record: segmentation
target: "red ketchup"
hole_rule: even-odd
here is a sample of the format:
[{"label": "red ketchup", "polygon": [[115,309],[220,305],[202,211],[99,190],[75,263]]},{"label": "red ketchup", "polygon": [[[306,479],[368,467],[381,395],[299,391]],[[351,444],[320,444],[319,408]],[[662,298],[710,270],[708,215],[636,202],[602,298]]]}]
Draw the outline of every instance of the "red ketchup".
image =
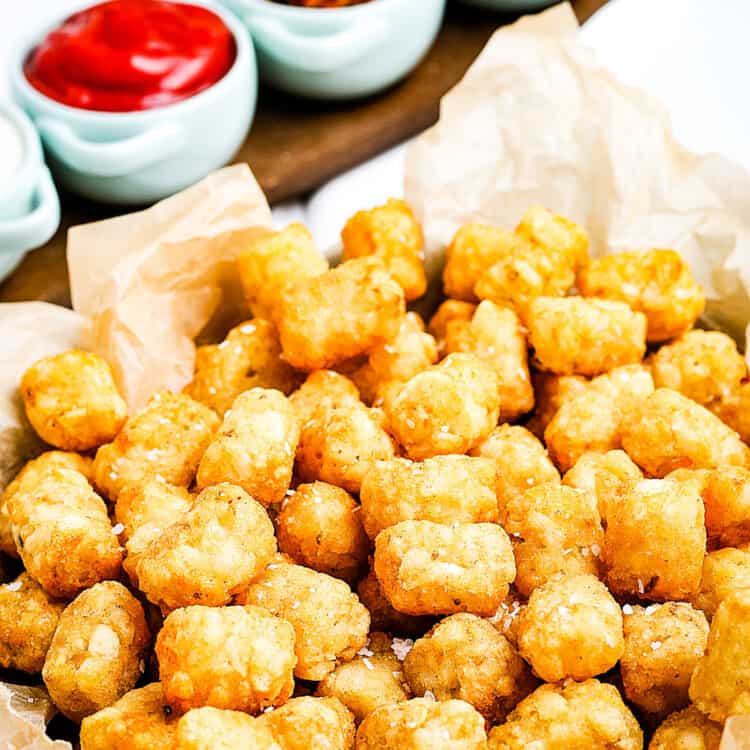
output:
[{"label": "red ketchup", "polygon": [[90,110],[117,112],[139,111],[164,106],[189,98],[219,81],[233,65],[236,55],[236,46],[232,33],[219,16],[204,7],[161,0],[111,0],[74,14],[49,34],[31,53],[25,64],[24,73],[32,86],[50,98],[72,107]]}]

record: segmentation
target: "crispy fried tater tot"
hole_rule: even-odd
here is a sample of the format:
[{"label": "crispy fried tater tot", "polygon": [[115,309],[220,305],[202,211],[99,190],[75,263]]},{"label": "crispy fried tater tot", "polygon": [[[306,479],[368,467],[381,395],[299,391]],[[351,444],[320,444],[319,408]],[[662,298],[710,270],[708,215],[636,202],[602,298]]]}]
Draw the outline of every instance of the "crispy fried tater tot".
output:
[{"label": "crispy fried tater tot", "polygon": [[155,478],[140,485],[132,485],[124,489],[118,496],[115,506],[115,521],[123,525],[122,540],[129,540],[143,528],[152,525],[157,528],[157,532],[172,524],[178,517],[192,506],[194,498],[186,488],[168,484]]},{"label": "crispy fried tater tot", "polygon": [[119,574],[123,555],[117,537],[113,532],[105,504],[93,490],[83,474],[66,468],[49,468],[30,489],[22,488],[10,496],[8,507],[14,540],[25,567],[29,574],[53,597],[69,599],[98,581],[114,578]]},{"label": "crispy fried tater tot", "polygon": [[253,388],[237,397],[200,461],[196,477],[198,490],[224,482],[239,486],[265,506],[281,502],[291,482],[295,453],[300,436],[300,427],[292,406],[282,392],[273,389]]},{"label": "crispy fried tater tot", "polygon": [[695,707],[692,705],[680,711],[676,712],[667,717],[659,726],[654,733],[648,746],[648,750],[719,750],[721,741],[722,729],[721,725],[711,721]]},{"label": "crispy fried tater tot", "polygon": [[620,695],[614,686],[591,679],[582,682],[570,682],[560,686],[547,684],[541,686],[519,704],[505,723],[490,730],[488,745],[489,750],[524,750],[537,747],[552,750],[641,750],[643,746],[643,734],[636,719],[622,701]]},{"label": "crispy fried tater tot", "polygon": [[477,356],[457,352],[448,356],[440,363],[414,376],[391,398],[386,400],[384,406],[391,432],[405,450],[409,458],[420,460],[437,455],[466,452],[486,437],[497,424],[500,406],[497,374]]},{"label": "crispy fried tater tot", "polygon": [[735,590],[750,590],[750,549],[741,549],[728,547],[710,552],[704,557],[700,587],[692,599],[693,606],[702,611],[709,620],[713,617],[720,602]]},{"label": "crispy fried tater tot", "polygon": [[394,609],[386,597],[374,571],[371,569],[366,577],[357,584],[357,592],[362,604],[369,610],[371,617],[371,626],[373,631],[383,631],[408,635],[423,634],[433,623],[432,618],[407,615]]},{"label": "crispy fried tater tot", "polygon": [[563,375],[578,374],[588,376],[598,375],[621,365],[640,363],[646,348],[646,318],[642,313],[634,312],[625,303],[574,297],[556,298],[539,296],[530,303],[526,322],[529,329],[529,344],[534,350],[534,361],[540,369]]},{"label": "crispy fried tater tot", "polygon": [[484,301],[477,308],[470,322],[448,321],[445,342],[445,354],[461,352],[475,355],[489,365],[499,377],[500,421],[511,421],[530,411],[534,405],[534,395],[529,372],[526,342],[518,316],[510,309],[500,307],[489,301]]},{"label": "crispy fried tater tot", "polygon": [[358,389],[350,379],[337,372],[329,370],[318,370],[308,375],[305,381],[298,390],[292,393],[289,399],[301,425],[313,418],[319,409],[331,409],[354,404],[360,402]]},{"label": "crispy fried tater tot", "polygon": [[491,723],[502,721],[518,702],[532,691],[536,684],[528,668],[515,649],[488,621],[471,614],[461,613],[445,618],[414,644],[404,661],[404,673],[415,696],[423,696],[428,690],[439,700],[460,699],[470,704]]},{"label": "crispy fried tater tot", "polygon": [[535,409],[526,426],[540,440],[544,438],[544,431],[564,401],[584,392],[589,381],[585,377],[574,375],[559,375],[537,371],[532,371],[532,379],[535,395]]},{"label": "crispy fried tater tot", "polygon": [[278,561],[270,564],[262,577],[238,597],[238,601],[263,607],[292,624],[295,630],[297,663],[294,675],[301,679],[320,681],[339,664],[351,660],[366,643],[370,622],[369,613],[343,581],[298,565]]},{"label": "crispy fried tater tot", "polygon": [[707,471],[696,477],[696,481],[703,483],[701,493],[705,506],[705,518],[708,537],[713,545],[722,546],[737,546],[750,543],[750,470],[728,466],[724,466],[712,471]]},{"label": "crispy fried tater tot", "polygon": [[276,521],[279,548],[297,563],[338,578],[351,582],[356,579],[366,564],[370,547],[370,542],[362,527],[360,507],[346,491],[333,485],[322,482],[315,482],[311,484],[301,484],[284,502]]},{"label": "crispy fried tater tot", "polygon": [[144,659],[150,636],[142,606],[128,590],[118,582],[108,581],[96,584],[80,594],[62,613],[45,659],[42,676],[51,698],[63,714],[78,723],[85,717],[113,704],[130,690],[144,671]]},{"label": "crispy fried tater tot", "polygon": [[486,750],[486,739],[483,717],[469,704],[461,700],[450,700],[437,702],[428,698],[415,698],[408,701],[380,707],[374,711],[361,723],[356,736],[356,750]]},{"label": "crispy fried tater tot", "polygon": [[487,616],[494,615],[516,573],[510,541],[501,527],[486,523],[444,525],[427,521],[404,521],[382,531],[375,541],[374,569],[385,595],[396,610],[413,615],[434,615],[467,612]]},{"label": "crispy fried tater tot", "polygon": [[723,722],[732,711],[733,707],[738,701],[746,702],[750,692],[750,590],[736,590],[724,599],[719,605],[711,623],[705,655],[699,660],[690,680],[689,696],[696,706],[713,721]]},{"label": "crispy fried tater tot", "polygon": [[65,607],[65,603],[52,598],[26,573],[21,573],[14,581],[0,586],[0,667],[32,673],[40,673],[61,614]]},{"label": "crispy fried tater tot", "polygon": [[374,539],[380,531],[404,520],[425,520],[443,524],[492,522],[498,520],[498,505],[495,493],[496,475],[495,465],[490,459],[455,455],[431,457],[420,463],[401,458],[375,462],[365,476],[361,487],[362,523],[369,537]]},{"label": "crispy fried tater tot", "polygon": [[259,720],[240,711],[205,706],[191,709],[177,721],[175,741],[172,750],[235,750],[242,748],[257,750],[283,750],[268,728],[262,725]]},{"label": "crispy fried tater tot", "polygon": [[537,675],[547,682],[557,682],[569,678],[580,681],[602,674],[615,666],[623,652],[623,619],[620,607],[602,583],[591,574],[556,577],[532,591],[527,605],[520,614],[517,632],[519,651]]},{"label": "crispy fried tater tot", "polygon": [[127,406],[117,390],[109,364],[100,356],[79,350],[70,350],[38,361],[25,372],[21,380],[20,391],[29,422],[44,441],[63,450],[86,451],[113,440],[127,418]]},{"label": "crispy fried tater tot", "polygon": [[227,411],[240,393],[255,387],[276,389],[288,395],[298,385],[299,377],[281,357],[281,348],[276,330],[272,324],[259,318],[242,323],[230,330],[223,342],[217,345],[208,345],[197,347],[195,373],[192,381],[185,387],[184,392],[195,400],[208,406],[221,416]]},{"label": "crispy fried tater tot", "polygon": [[199,603],[208,606],[228,605],[234,595],[260,574],[276,552],[276,542],[272,523],[263,507],[240,488],[229,484],[220,484],[205,489],[197,498],[192,508],[181,516],[177,522],[150,541],[147,547],[138,554],[134,567],[139,587],[151,602],[165,609],[173,609]]},{"label": "crispy fried tater tot", "polygon": [[246,300],[254,317],[272,321],[277,317],[280,297],[291,281],[315,277],[328,271],[328,263],[315,246],[310,231],[298,223],[292,223],[281,231],[269,233],[256,238],[238,257],[239,274]]},{"label": "crispy fried tater tot", "polygon": [[659,388],[633,408],[622,426],[622,444],[625,451],[645,472],[653,476],[661,477],[678,468],[713,468],[724,465],[750,467],[750,450],[733,431],[707,410],[676,391],[664,388]]},{"label": "crispy fried tater tot", "polygon": [[185,395],[162,391],[153,396],[144,410],[129,419],[113,443],[102,446],[96,453],[92,473],[94,486],[111,502],[115,502],[119,493],[130,483],[140,484],[151,478],[160,478],[169,483],[186,487],[192,483],[200,460],[219,422],[217,415],[210,409]]},{"label": "crispy fried tater tot", "polygon": [[441,303],[429,321],[427,329],[430,334],[434,337],[438,348],[438,354],[442,357],[445,352],[445,342],[447,331],[448,323],[454,321],[470,322],[474,315],[477,305],[459,300],[451,299],[447,299]]},{"label": "crispy fried tater tot", "polygon": [[578,277],[577,284],[584,297],[596,297],[625,302],[632,308],[645,314],[648,319],[648,341],[658,342],[679,336],[688,330],[702,313],[705,305],[703,290],[695,281],[685,260],[674,250],[655,249],[646,252],[628,251],[593,259]]},{"label": "crispy fried tater tot", "polygon": [[175,611],[167,616],[156,640],[155,650],[164,693],[170,705],[180,713],[202,706],[239,710],[256,713],[268,706],[282,705],[291,695],[294,686],[293,671],[296,661],[294,653],[295,637],[292,625],[263,608],[252,606],[207,607],[203,606],[190,606]]},{"label": "crispy fried tater tot", "polygon": [[555,214],[548,209],[540,206],[532,206],[525,213],[515,231],[517,235],[530,241],[544,250],[558,252],[569,258],[576,270],[586,265],[588,261],[589,240],[585,230],[574,222]]},{"label": "crispy fried tater tot", "polygon": [[161,683],[155,682],[141,688],[131,690],[113,704],[83,719],[80,731],[81,750],[173,750],[177,717],[167,703],[163,694]]},{"label": "crispy fried tater tot", "polygon": [[381,706],[408,700],[411,695],[403,673],[402,664],[393,652],[391,639],[383,633],[372,632],[366,647],[351,661],[340,665],[319,683],[316,695],[336,697],[351,711],[357,723],[361,722],[370,713]]},{"label": "crispy fried tater tot", "polygon": [[692,672],[705,651],[709,629],[708,623],[704,615],[689,604],[671,602],[661,605],[656,604],[645,608],[638,606],[632,607],[624,622],[625,647],[620,666],[625,695],[630,702],[646,713],[661,719],[672,712],[686,707],[689,702],[688,689]]},{"label": "crispy fried tater tot", "polygon": [[688,600],[698,591],[706,542],[703,504],[697,492],[688,485],[671,481],[648,479],[635,484],[615,507],[609,507],[604,542],[603,557],[607,571],[607,583],[612,593],[657,601]]},{"label": "crispy fried tater tot", "polygon": [[427,285],[423,264],[423,240],[422,231],[410,207],[403,200],[389,199],[385,204],[372,209],[359,211],[348,220],[341,233],[344,261],[363,256],[374,256],[380,259],[393,279],[403,288],[406,300],[413,300],[423,295]]},{"label": "crispy fried tater tot", "polygon": [[718,401],[709,405],[710,410],[733,430],[737,432],[744,442],[750,442],[750,382],[744,382],[735,391]]},{"label": "crispy fried tater tot", "polygon": [[279,303],[278,325],[284,357],[293,367],[308,371],[324,368],[369,351],[395,337],[405,313],[405,303],[402,289],[389,275],[380,261],[376,258],[366,257],[347,261],[336,268],[316,277],[296,281],[283,294]]},{"label": "crispy fried tater tot", "polygon": [[599,557],[603,543],[603,535],[595,496],[590,493],[562,485],[558,483],[539,484],[508,502],[501,516],[501,522],[511,538],[517,569],[515,584],[521,595],[526,596],[558,574],[575,575],[588,573],[597,576],[600,569]]}]

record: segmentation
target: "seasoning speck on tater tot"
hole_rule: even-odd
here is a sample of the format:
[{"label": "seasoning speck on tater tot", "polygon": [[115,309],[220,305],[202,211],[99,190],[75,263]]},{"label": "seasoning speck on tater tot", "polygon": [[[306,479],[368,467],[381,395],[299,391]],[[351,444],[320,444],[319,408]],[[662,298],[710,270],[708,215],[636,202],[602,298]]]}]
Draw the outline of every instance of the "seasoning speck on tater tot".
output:
[{"label": "seasoning speck on tater tot", "polygon": [[729,427],[709,411],[683,395],[670,389],[658,388],[649,396],[632,408],[622,427],[622,446],[628,454],[644,471],[652,476],[661,477],[678,468],[708,469],[724,465],[750,467],[750,450]]},{"label": "seasoning speck on tater tot", "polygon": [[448,324],[453,321],[457,322],[461,321],[467,323],[471,322],[477,306],[476,304],[453,299],[447,299],[441,303],[429,321],[427,330],[434,338],[436,342],[439,355],[443,356],[445,352],[445,347]]},{"label": "seasoning speck on tater tot", "polygon": [[722,731],[721,725],[711,721],[699,710],[693,705],[670,715],[657,727],[648,746],[648,750],[719,750],[721,741]]},{"label": "seasoning speck on tater tot", "polygon": [[113,440],[127,418],[127,406],[117,390],[109,364],[97,355],[79,350],[72,350],[39,360],[24,373],[20,389],[27,417],[36,431],[44,441],[62,450],[87,451]]},{"label": "seasoning speck on tater tot", "polygon": [[361,723],[356,735],[356,750],[486,750],[486,739],[483,717],[469,704],[461,700],[436,701],[429,698],[415,698],[404,702],[383,706],[374,711]]},{"label": "seasoning speck on tater tot", "polygon": [[177,718],[164,698],[161,683],[156,682],[143,687],[129,691],[113,704],[83,719],[80,732],[81,750],[165,750],[173,748]]},{"label": "seasoning speck on tater tot", "polygon": [[640,363],[646,349],[646,319],[644,315],[633,311],[624,303],[571,297],[560,298],[538,297],[530,304],[526,321],[529,331],[529,345],[534,349],[534,361],[540,369],[563,375],[577,374],[588,376],[598,375],[621,365]]},{"label": "seasoning speck on tater tot", "polygon": [[384,593],[395,609],[411,615],[446,614],[465,612],[487,616],[494,614],[507,593],[516,571],[510,541],[500,526],[488,523],[444,525],[428,521],[403,521],[380,532],[375,543],[374,568]]},{"label": "seasoning speck on tater tot", "polygon": [[517,235],[531,242],[547,252],[556,252],[565,256],[569,259],[576,271],[588,263],[588,254],[589,244],[588,235],[582,227],[572,221],[554,213],[546,208],[538,205],[528,208],[515,230]]},{"label": "seasoning speck on tater tot", "polygon": [[448,321],[444,348],[446,354],[461,352],[475,355],[487,363],[498,376],[501,421],[511,421],[530,411],[534,405],[534,395],[528,365],[528,356],[525,337],[518,317],[511,309],[500,307],[489,301],[484,301],[477,308],[471,321]]},{"label": "seasoning speck on tater tot", "polygon": [[284,356],[291,365],[299,369],[310,371],[327,367],[352,357],[369,352],[372,348],[393,338],[397,333],[405,312],[405,303],[402,288],[391,278],[378,258],[365,257],[347,261],[336,268],[316,277],[297,281],[282,294],[277,322]]},{"label": "seasoning speck on tater tot", "polygon": [[436,625],[423,637],[417,640],[404,661],[404,672],[411,689],[416,696],[424,696],[428,690],[439,700],[460,699],[470,704],[491,723],[502,721],[518,702],[532,691],[536,684],[527,666],[507,639],[486,620],[471,614],[462,613],[448,616]]},{"label": "seasoning speck on tater tot", "polygon": [[61,614],[65,607],[65,603],[50,597],[43,588],[26,573],[21,573],[14,581],[0,586],[0,667],[32,673],[41,673],[45,658]]},{"label": "seasoning speck on tater tot", "polygon": [[371,615],[371,626],[373,631],[383,631],[408,635],[422,634],[430,627],[433,622],[432,618],[408,615],[395,610],[386,597],[373,569],[370,569],[366,577],[357,584],[357,592],[360,599]]},{"label": "seasoning speck on tater tot", "polygon": [[517,640],[519,616],[527,602],[512,586],[508,594],[498,608],[496,612],[487,619],[493,626],[499,632],[515,647],[517,647]]},{"label": "seasoning speck on tater tot", "polygon": [[393,279],[402,287],[407,300],[413,300],[423,295],[427,285],[423,264],[423,240],[422,231],[409,206],[403,200],[389,199],[384,205],[368,210],[359,211],[348,220],[341,233],[344,261],[363,256],[374,256],[380,259]]},{"label": "seasoning speck on tater tot", "polygon": [[290,485],[296,449],[300,435],[300,427],[292,406],[282,392],[272,389],[254,388],[238,395],[201,459],[197,470],[196,481],[198,489],[225,482],[239,486],[265,506],[280,503]]},{"label": "seasoning speck on tater tot", "polygon": [[150,636],[141,604],[124,586],[114,580],[96,584],[80,594],[62,613],[45,659],[42,676],[51,698],[63,714],[78,723],[85,717],[111,705],[131,689],[144,671],[144,659]]},{"label": "seasoning speck on tater tot", "polygon": [[425,520],[443,524],[492,522],[498,519],[498,506],[495,491],[496,476],[495,465],[490,459],[456,455],[431,457],[420,463],[401,458],[375,462],[365,476],[360,491],[362,523],[369,537],[374,539],[380,531],[404,520]]},{"label": "seasoning speck on tater tot", "polygon": [[229,484],[220,484],[205,489],[197,498],[192,508],[181,516],[178,521],[151,540],[146,548],[139,553],[134,567],[139,587],[150,601],[167,610],[199,603],[209,606],[221,606],[229,603],[231,598],[261,573],[276,551],[276,542],[272,523],[263,507],[240,488]]},{"label": "seasoning speck on tater tot", "polygon": [[440,363],[416,375],[404,384],[392,398],[387,399],[384,405],[390,431],[405,450],[409,458],[420,460],[437,455],[466,452],[486,437],[497,424],[500,407],[497,375],[486,363],[474,355],[457,353],[448,356]]},{"label": "seasoning speck on tater tot", "polygon": [[687,484],[664,480],[648,479],[635,484],[618,504],[608,509],[607,526],[604,536],[603,557],[607,571],[607,584],[614,594],[658,601],[686,600],[696,593],[699,587],[706,540],[703,503],[698,493]]},{"label": "seasoning speck on tater tot", "polygon": [[488,750],[525,750],[537,747],[552,750],[643,750],[643,734],[636,719],[623,702],[616,688],[592,678],[583,682],[569,682],[562,685],[544,684],[522,701],[509,716],[507,722],[489,731]]},{"label": "seasoning speck on tater tot", "polygon": [[705,507],[705,518],[707,531],[710,542],[716,546],[737,546],[750,543],[750,473],[747,469],[729,466],[723,466],[711,471],[701,472],[694,480],[698,482]]},{"label": "seasoning speck on tater tot", "polygon": [[318,571],[350,582],[356,579],[360,571],[366,564],[370,548],[370,542],[362,527],[360,507],[348,493],[339,487],[322,482],[315,482],[311,484],[302,484],[284,500],[281,511],[276,519],[277,534],[280,551],[287,554],[296,562]]},{"label": "seasoning speck on tater tot", "polygon": [[693,670],[705,651],[709,628],[705,615],[686,603],[669,602],[665,604],[655,604],[644,608],[639,606],[631,607],[624,620],[625,647],[620,666],[625,695],[630,702],[649,715],[661,718],[676,710],[686,707],[689,703],[688,688]]},{"label": "seasoning speck on tater tot", "polygon": [[261,724],[258,719],[240,711],[205,706],[191,709],[178,720],[172,750],[235,750],[242,748],[257,750],[285,750],[276,740],[269,729]]},{"label": "seasoning speck on tater tot", "polygon": [[721,601],[734,591],[742,589],[750,590],[750,549],[746,548],[742,549],[727,547],[710,552],[704,557],[700,587],[698,591],[692,598],[692,604],[704,613],[710,621]]},{"label": "seasoning speck on tater tot", "polygon": [[655,249],[644,252],[623,252],[594,259],[579,274],[577,284],[583,296],[616,300],[626,303],[632,308],[645,314],[648,320],[648,340],[653,343],[676,337],[688,330],[702,313],[705,305],[705,298],[701,287],[695,282],[686,263],[678,253],[672,250]]},{"label": "seasoning speck on tater tot", "polygon": [[294,687],[293,672],[296,661],[294,652],[295,634],[290,624],[261,607],[249,606],[209,607],[192,606],[176,610],[167,616],[156,640],[155,652],[159,663],[159,673],[165,695],[170,705],[180,713],[202,706],[232,709],[256,713],[269,706],[282,705],[290,696]]},{"label": "seasoning speck on tater tot", "polygon": [[113,503],[121,490],[131,483],[140,484],[151,478],[161,478],[168,483],[188,487],[193,481],[199,462],[220,420],[213,411],[184,394],[175,394],[168,391],[161,391],[152,397],[145,409],[129,419],[113,443],[102,446],[97,452],[93,467],[93,483],[98,490]]},{"label": "seasoning speck on tater tot", "polygon": [[588,573],[596,576],[599,572],[603,536],[596,498],[593,494],[562,485],[558,482],[539,485],[512,499],[501,512],[501,522],[511,538],[517,569],[515,586],[523,596],[528,596],[537,587],[545,583],[558,574],[575,575]]},{"label": "seasoning speck on tater tot", "polygon": [[263,607],[292,624],[296,635],[297,663],[294,676],[307,680],[321,680],[340,663],[351,660],[366,643],[370,622],[369,613],[343,581],[302,566],[279,561],[269,564],[264,574],[238,597],[238,601]]}]

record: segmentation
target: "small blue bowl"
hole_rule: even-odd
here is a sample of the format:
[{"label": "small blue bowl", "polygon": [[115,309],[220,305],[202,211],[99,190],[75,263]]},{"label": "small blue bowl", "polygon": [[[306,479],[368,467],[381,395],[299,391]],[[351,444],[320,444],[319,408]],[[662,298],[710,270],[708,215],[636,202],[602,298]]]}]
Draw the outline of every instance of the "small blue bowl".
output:
[{"label": "small blue bowl", "polygon": [[[245,140],[253,118],[257,97],[257,69],[253,47],[246,29],[232,14],[205,0],[187,0],[214,11],[234,34],[238,55],[230,71],[213,86],[186,100],[167,106],[127,113],[93,111],[71,107],[58,102],[37,91],[26,78],[22,67],[31,50],[77,8],[46,22],[17,47],[11,57],[11,88],[14,97],[31,117],[39,131],[52,169],[57,179],[72,191],[97,201],[126,205],[151,203],[187,187],[230,160]],[[78,9],[90,7],[93,1],[78,4]]]},{"label": "small blue bowl", "polygon": [[409,73],[419,62],[431,46],[440,28],[446,0],[371,0],[358,5],[335,8],[313,8],[286,5],[268,0],[221,0],[241,18],[251,32],[258,56],[261,79],[274,87],[300,96],[332,100],[350,99],[372,94],[393,84]]},{"label": "small blue bowl", "polygon": [[50,173],[44,162],[40,139],[30,119],[18,108],[8,103],[0,102],[0,115],[14,125],[18,132],[22,144],[23,154],[18,170],[4,189],[0,189],[0,281],[8,276],[20,262],[28,251],[45,243],[53,236],[60,223],[60,206],[58,196]]}]

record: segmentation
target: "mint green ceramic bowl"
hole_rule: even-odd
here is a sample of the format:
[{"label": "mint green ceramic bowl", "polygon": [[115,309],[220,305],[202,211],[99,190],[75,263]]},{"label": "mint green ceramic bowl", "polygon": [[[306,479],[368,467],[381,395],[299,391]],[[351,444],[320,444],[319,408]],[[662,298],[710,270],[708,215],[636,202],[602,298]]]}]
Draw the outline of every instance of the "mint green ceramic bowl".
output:
[{"label": "mint green ceramic bowl", "polygon": [[97,0],[90,0],[41,24],[11,55],[11,88],[13,96],[33,120],[40,133],[53,171],[57,179],[72,191],[101,202],[136,205],[153,202],[183,189],[230,160],[244,141],[253,118],[257,96],[257,71],[254,51],[246,28],[231,13],[207,0],[188,0],[194,4],[205,6],[219,15],[232,32],[237,43],[237,57],[232,68],[221,80],[201,93],[175,104],[138,112],[110,113],[73,108],[48,98],[30,85],[23,72],[23,65],[29,53],[47,34],[74,11],[92,5]]},{"label": "mint green ceramic bowl", "polygon": [[446,0],[370,0],[359,5],[337,8],[311,8],[286,5],[268,0],[221,0],[241,18],[251,33],[258,56],[261,79],[275,87],[301,96],[335,100],[354,98],[372,94],[397,82],[413,69],[431,46],[440,27]]}]

